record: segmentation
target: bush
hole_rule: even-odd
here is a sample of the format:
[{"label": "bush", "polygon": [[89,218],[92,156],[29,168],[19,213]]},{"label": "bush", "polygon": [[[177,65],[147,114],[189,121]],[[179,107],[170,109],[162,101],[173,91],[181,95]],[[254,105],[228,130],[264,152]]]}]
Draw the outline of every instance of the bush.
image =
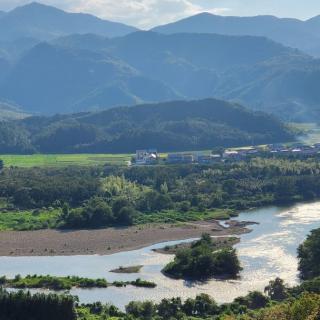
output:
[{"label": "bush", "polygon": [[320,228],[312,231],[305,241],[299,246],[298,251],[299,266],[300,276],[303,279],[311,279],[320,276]]},{"label": "bush", "polygon": [[209,235],[204,234],[201,239],[195,243],[189,248],[181,249],[177,252],[173,262],[169,263],[163,270],[164,274],[177,278],[205,279],[216,276],[222,276],[232,278],[236,276],[242,269],[235,250],[231,248],[219,250],[220,251],[213,252],[212,241]]}]

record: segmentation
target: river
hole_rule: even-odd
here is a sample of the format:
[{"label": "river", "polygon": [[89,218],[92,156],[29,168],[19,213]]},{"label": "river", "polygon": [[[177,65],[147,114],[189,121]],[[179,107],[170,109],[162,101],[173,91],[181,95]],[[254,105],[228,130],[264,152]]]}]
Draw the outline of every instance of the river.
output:
[{"label": "river", "polygon": [[[123,280],[134,280],[139,277],[158,283],[156,289],[138,288],[130,286],[123,288],[110,287],[106,289],[74,289],[69,292],[79,297],[81,302],[88,303],[98,301],[109,302],[123,309],[126,304],[133,300],[147,300],[160,301],[161,299],[179,296],[183,298],[194,297],[201,292],[211,295],[218,303],[230,302],[236,297],[244,295],[253,290],[263,290],[268,281],[278,276],[284,279],[288,284],[293,285],[298,283],[298,278],[296,252],[298,246],[312,229],[320,227],[320,202],[305,204],[300,204],[287,208],[271,207],[242,212],[236,220],[241,221],[254,221],[260,224],[250,226],[252,232],[241,236],[241,242],[236,246],[243,269],[239,279],[230,281],[211,280],[205,283],[197,283],[170,279],[164,276],[160,272],[164,265],[173,259],[173,256],[154,253],[152,249],[174,244],[182,241],[174,241],[158,244],[138,250],[113,254],[106,256],[95,255],[91,256],[47,257],[0,257],[0,274],[11,278],[17,274],[24,276],[30,274],[63,276],[74,275],[91,278],[105,277],[108,281]],[[131,265],[140,265],[144,266],[139,274],[117,274],[108,272],[120,266],[129,266]]]}]

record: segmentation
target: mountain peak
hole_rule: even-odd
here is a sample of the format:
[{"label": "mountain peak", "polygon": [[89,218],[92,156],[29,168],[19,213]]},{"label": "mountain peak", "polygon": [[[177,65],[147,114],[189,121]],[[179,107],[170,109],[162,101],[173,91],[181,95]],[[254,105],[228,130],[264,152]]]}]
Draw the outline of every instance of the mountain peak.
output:
[{"label": "mountain peak", "polygon": [[101,19],[95,16],[88,14],[67,12],[53,6],[46,5],[38,2],[31,2],[25,5],[20,6],[5,14],[0,21],[0,40],[10,40],[19,38],[28,37],[43,41],[49,41],[55,38],[72,34],[83,34],[92,33],[107,37],[112,37],[123,36],[138,29],[119,23]]},{"label": "mountain peak", "polygon": [[25,4],[26,5],[19,6],[12,10],[11,12],[19,12],[24,11],[31,12],[48,11],[63,12],[63,10],[58,9],[58,8],[37,2],[32,2]]}]

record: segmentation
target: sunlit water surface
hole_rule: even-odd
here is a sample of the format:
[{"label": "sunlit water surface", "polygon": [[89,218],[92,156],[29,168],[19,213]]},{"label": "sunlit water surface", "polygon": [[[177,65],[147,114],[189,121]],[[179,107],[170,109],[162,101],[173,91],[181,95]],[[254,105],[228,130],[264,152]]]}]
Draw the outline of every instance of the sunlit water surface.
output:
[{"label": "sunlit water surface", "polygon": [[[156,282],[158,287],[154,289],[138,288],[130,286],[123,288],[110,287],[106,289],[73,289],[70,293],[79,297],[81,302],[88,303],[97,301],[108,302],[122,308],[129,302],[133,300],[149,300],[160,301],[161,299],[179,296],[183,298],[194,297],[200,293],[207,293],[213,297],[219,302],[231,302],[236,296],[244,295],[253,290],[262,290],[270,280],[278,276],[282,278],[291,285],[298,283],[296,251],[298,246],[312,229],[320,227],[320,202],[306,204],[302,204],[287,208],[270,207],[241,213],[236,220],[243,221],[254,221],[260,223],[249,227],[254,231],[241,236],[241,243],[236,246],[243,268],[239,280],[225,281],[211,280],[205,283],[194,283],[181,280],[169,279],[161,274],[162,267],[174,258],[173,256],[154,253],[152,249],[174,244],[182,241],[173,241],[155,245],[138,250],[103,256],[33,257],[0,257],[0,274],[10,277],[20,274],[24,276],[30,274],[63,276],[74,275],[91,278],[103,277],[110,281],[120,280],[125,281],[140,278]],[[139,274],[117,274],[108,272],[120,266],[129,266],[131,265],[140,265],[144,266]]]}]

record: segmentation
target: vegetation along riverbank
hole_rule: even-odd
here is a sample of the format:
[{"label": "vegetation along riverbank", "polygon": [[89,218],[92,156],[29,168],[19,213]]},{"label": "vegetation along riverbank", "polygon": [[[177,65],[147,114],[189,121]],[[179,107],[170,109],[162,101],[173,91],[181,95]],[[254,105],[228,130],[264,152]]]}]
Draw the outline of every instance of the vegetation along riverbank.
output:
[{"label": "vegetation along riverbank", "polygon": [[0,278],[0,285],[7,288],[26,289],[47,289],[55,291],[70,290],[73,288],[80,288],[84,289],[97,288],[106,288],[112,286],[120,287],[124,287],[128,285],[139,287],[151,288],[155,288],[156,284],[153,282],[142,280],[139,278],[133,281],[122,281],[108,282],[105,278],[96,279],[92,279],[79,277],[75,276],[61,277],[56,277],[47,275],[45,276],[33,275],[29,275],[25,277],[21,277],[20,275],[16,275],[13,279],[9,279],[4,276]]},{"label": "vegetation along riverbank", "polygon": [[[159,242],[197,237],[206,232],[215,235],[237,234],[247,231],[241,226],[233,227],[227,230],[214,221],[234,217],[240,210],[271,205],[286,205],[296,202],[320,199],[320,163],[315,157],[304,160],[287,158],[283,159],[254,158],[247,161],[206,165],[190,165],[125,167],[109,165],[96,167],[34,168],[3,168],[0,173],[0,231],[0,238],[5,239],[5,244],[0,245],[0,255],[40,255],[105,254],[139,248]],[[103,232],[104,228],[109,228],[108,232]],[[16,233],[12,231],[30,231]]]},{"label": "vegetation along riverbank", "polygon": [[263,293],[254,291],[245,296],[236,298],[232,303],[219,304],[207,294],[202,294],[194,298],[189,298],[184,301],[180,298],[164,299],[158,304],[148,301],[141,302],[137,301],[131,302],[126,306],[125,311],[121,311],[114,306],[108,304],[104,305],[99,302],[92,304],[80,305],[74,297],[66,295],[44,294],[38,294],[32,295],[26,292],[10,293],[2,289],[0,291],[0,307],[3,316],[9,318],[14,315],[20,319],[33,315],[33,319],[41,319],[45,313],[47,320],[63,319],[68,320],[164,320],[171,319],[202,320],[206,319],[225,320],[318,320],[320,315],[320,282],[319,257],[316,253],[320,245],[320,233],[318,229],[313,231],[299,247],[298,254],[300,275],[302,279],[309,278],[295,287],[289,287],[279,278],[270,281]]}]

